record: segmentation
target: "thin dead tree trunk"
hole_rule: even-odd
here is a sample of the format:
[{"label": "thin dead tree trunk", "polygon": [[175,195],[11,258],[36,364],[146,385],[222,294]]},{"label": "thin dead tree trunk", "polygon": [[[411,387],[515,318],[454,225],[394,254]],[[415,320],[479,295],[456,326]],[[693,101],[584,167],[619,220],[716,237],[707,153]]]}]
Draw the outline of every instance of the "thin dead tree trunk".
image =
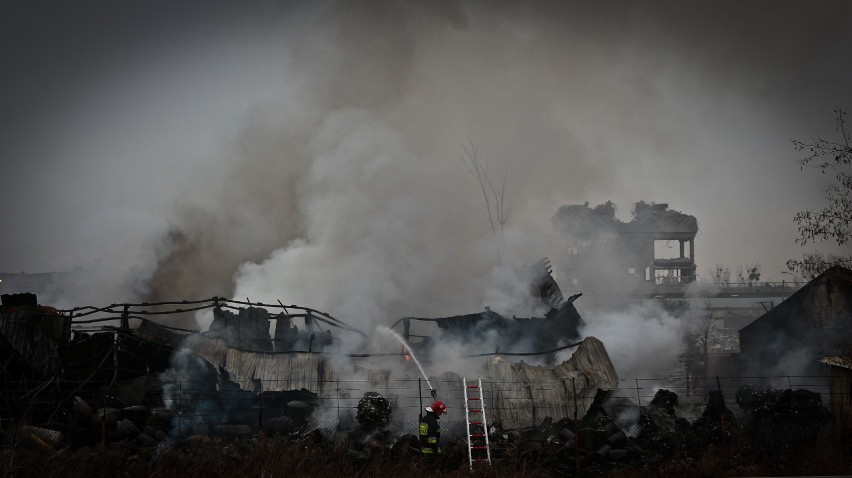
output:
[{"label": "thin dead tree trunk", "polygon": [[505,225],[508,220],[511,207],[506,205],[505,196],[507,173],[503,174],[502,181],[496,186],[488,176],[488,160],[480,161],[477,148],[468,136],[466,144],[460,142],[463,152],[461,159],[468,171],[473,175],[480,187],[488,217],[492,235],[495,241],[498,262],[502,261],[505,245]]}]

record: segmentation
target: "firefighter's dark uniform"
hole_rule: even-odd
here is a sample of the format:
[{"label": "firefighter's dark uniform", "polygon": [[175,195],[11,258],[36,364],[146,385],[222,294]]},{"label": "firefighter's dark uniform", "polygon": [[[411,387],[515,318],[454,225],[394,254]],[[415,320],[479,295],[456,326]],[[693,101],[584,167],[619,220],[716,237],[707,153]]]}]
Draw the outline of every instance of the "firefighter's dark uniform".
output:
[{"label": "firefighter's dark uniform", "polygon": [[442,452],[439,446],[441,429],[438,421],[440,416],[429,410],[420,420],[419,427],[419,433],[421,452],[426,456],[433,456]]}]

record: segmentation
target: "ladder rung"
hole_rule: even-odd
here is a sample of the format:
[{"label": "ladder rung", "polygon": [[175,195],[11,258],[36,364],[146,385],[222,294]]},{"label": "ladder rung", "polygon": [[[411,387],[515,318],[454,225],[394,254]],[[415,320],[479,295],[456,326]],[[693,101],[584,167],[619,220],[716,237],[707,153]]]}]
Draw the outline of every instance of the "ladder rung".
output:
[{"label": "ladder rung", "polygon": [[[471,429],[473,427],[481,427],[485,428],[485,415],[481,379],[477,385],[467,385],[464,379],[463,384],[466,390],[464,394],[465,402],[465,412],[468,423],[468,442],[470,466],[472,472],[474,462],[485,462],[491,465],[490,447],[489,447],[487,430],[480,429]],[[472,389],[479,390],[478,397],[469,397],[466,389]],[[480,420],[470,421],[470,414],[481,414]],[[479,408],[469,408],[469,402],[479,401]],[[481,456],[477,457],[472,456],[474,451]],[[488,456],[482,456],[486,451]],[[477,433],[472,433],[473,430],[477,430]]]}]

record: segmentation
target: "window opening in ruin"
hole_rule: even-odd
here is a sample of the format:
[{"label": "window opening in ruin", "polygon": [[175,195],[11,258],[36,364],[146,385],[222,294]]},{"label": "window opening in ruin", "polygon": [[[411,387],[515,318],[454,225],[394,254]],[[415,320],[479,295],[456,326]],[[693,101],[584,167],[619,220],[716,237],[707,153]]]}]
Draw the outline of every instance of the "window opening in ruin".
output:
[{"label": "window opening in ruin", "polygon": [[680,241],[676,240],[654,240],[654,259],[673,259],[682,257],[680,254]]},{"label": "window opening in ruin", "polygon": [[655,269],[655,284],[679,284],[682,282],[681,271],[678,269]]}]

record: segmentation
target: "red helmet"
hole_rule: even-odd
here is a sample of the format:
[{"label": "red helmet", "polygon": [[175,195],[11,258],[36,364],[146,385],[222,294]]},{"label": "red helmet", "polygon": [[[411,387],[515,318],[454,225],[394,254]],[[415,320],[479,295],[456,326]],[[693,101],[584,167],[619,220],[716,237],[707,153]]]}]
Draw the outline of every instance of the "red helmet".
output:
[{"label": "red helmet", "polygon": [[427,407],[427,411],[431,411],[435,413],[436,415],[440,415],[444,412],[445,412],[447,408],[445,404],[441,401],[434,401],[430,407]]}]

